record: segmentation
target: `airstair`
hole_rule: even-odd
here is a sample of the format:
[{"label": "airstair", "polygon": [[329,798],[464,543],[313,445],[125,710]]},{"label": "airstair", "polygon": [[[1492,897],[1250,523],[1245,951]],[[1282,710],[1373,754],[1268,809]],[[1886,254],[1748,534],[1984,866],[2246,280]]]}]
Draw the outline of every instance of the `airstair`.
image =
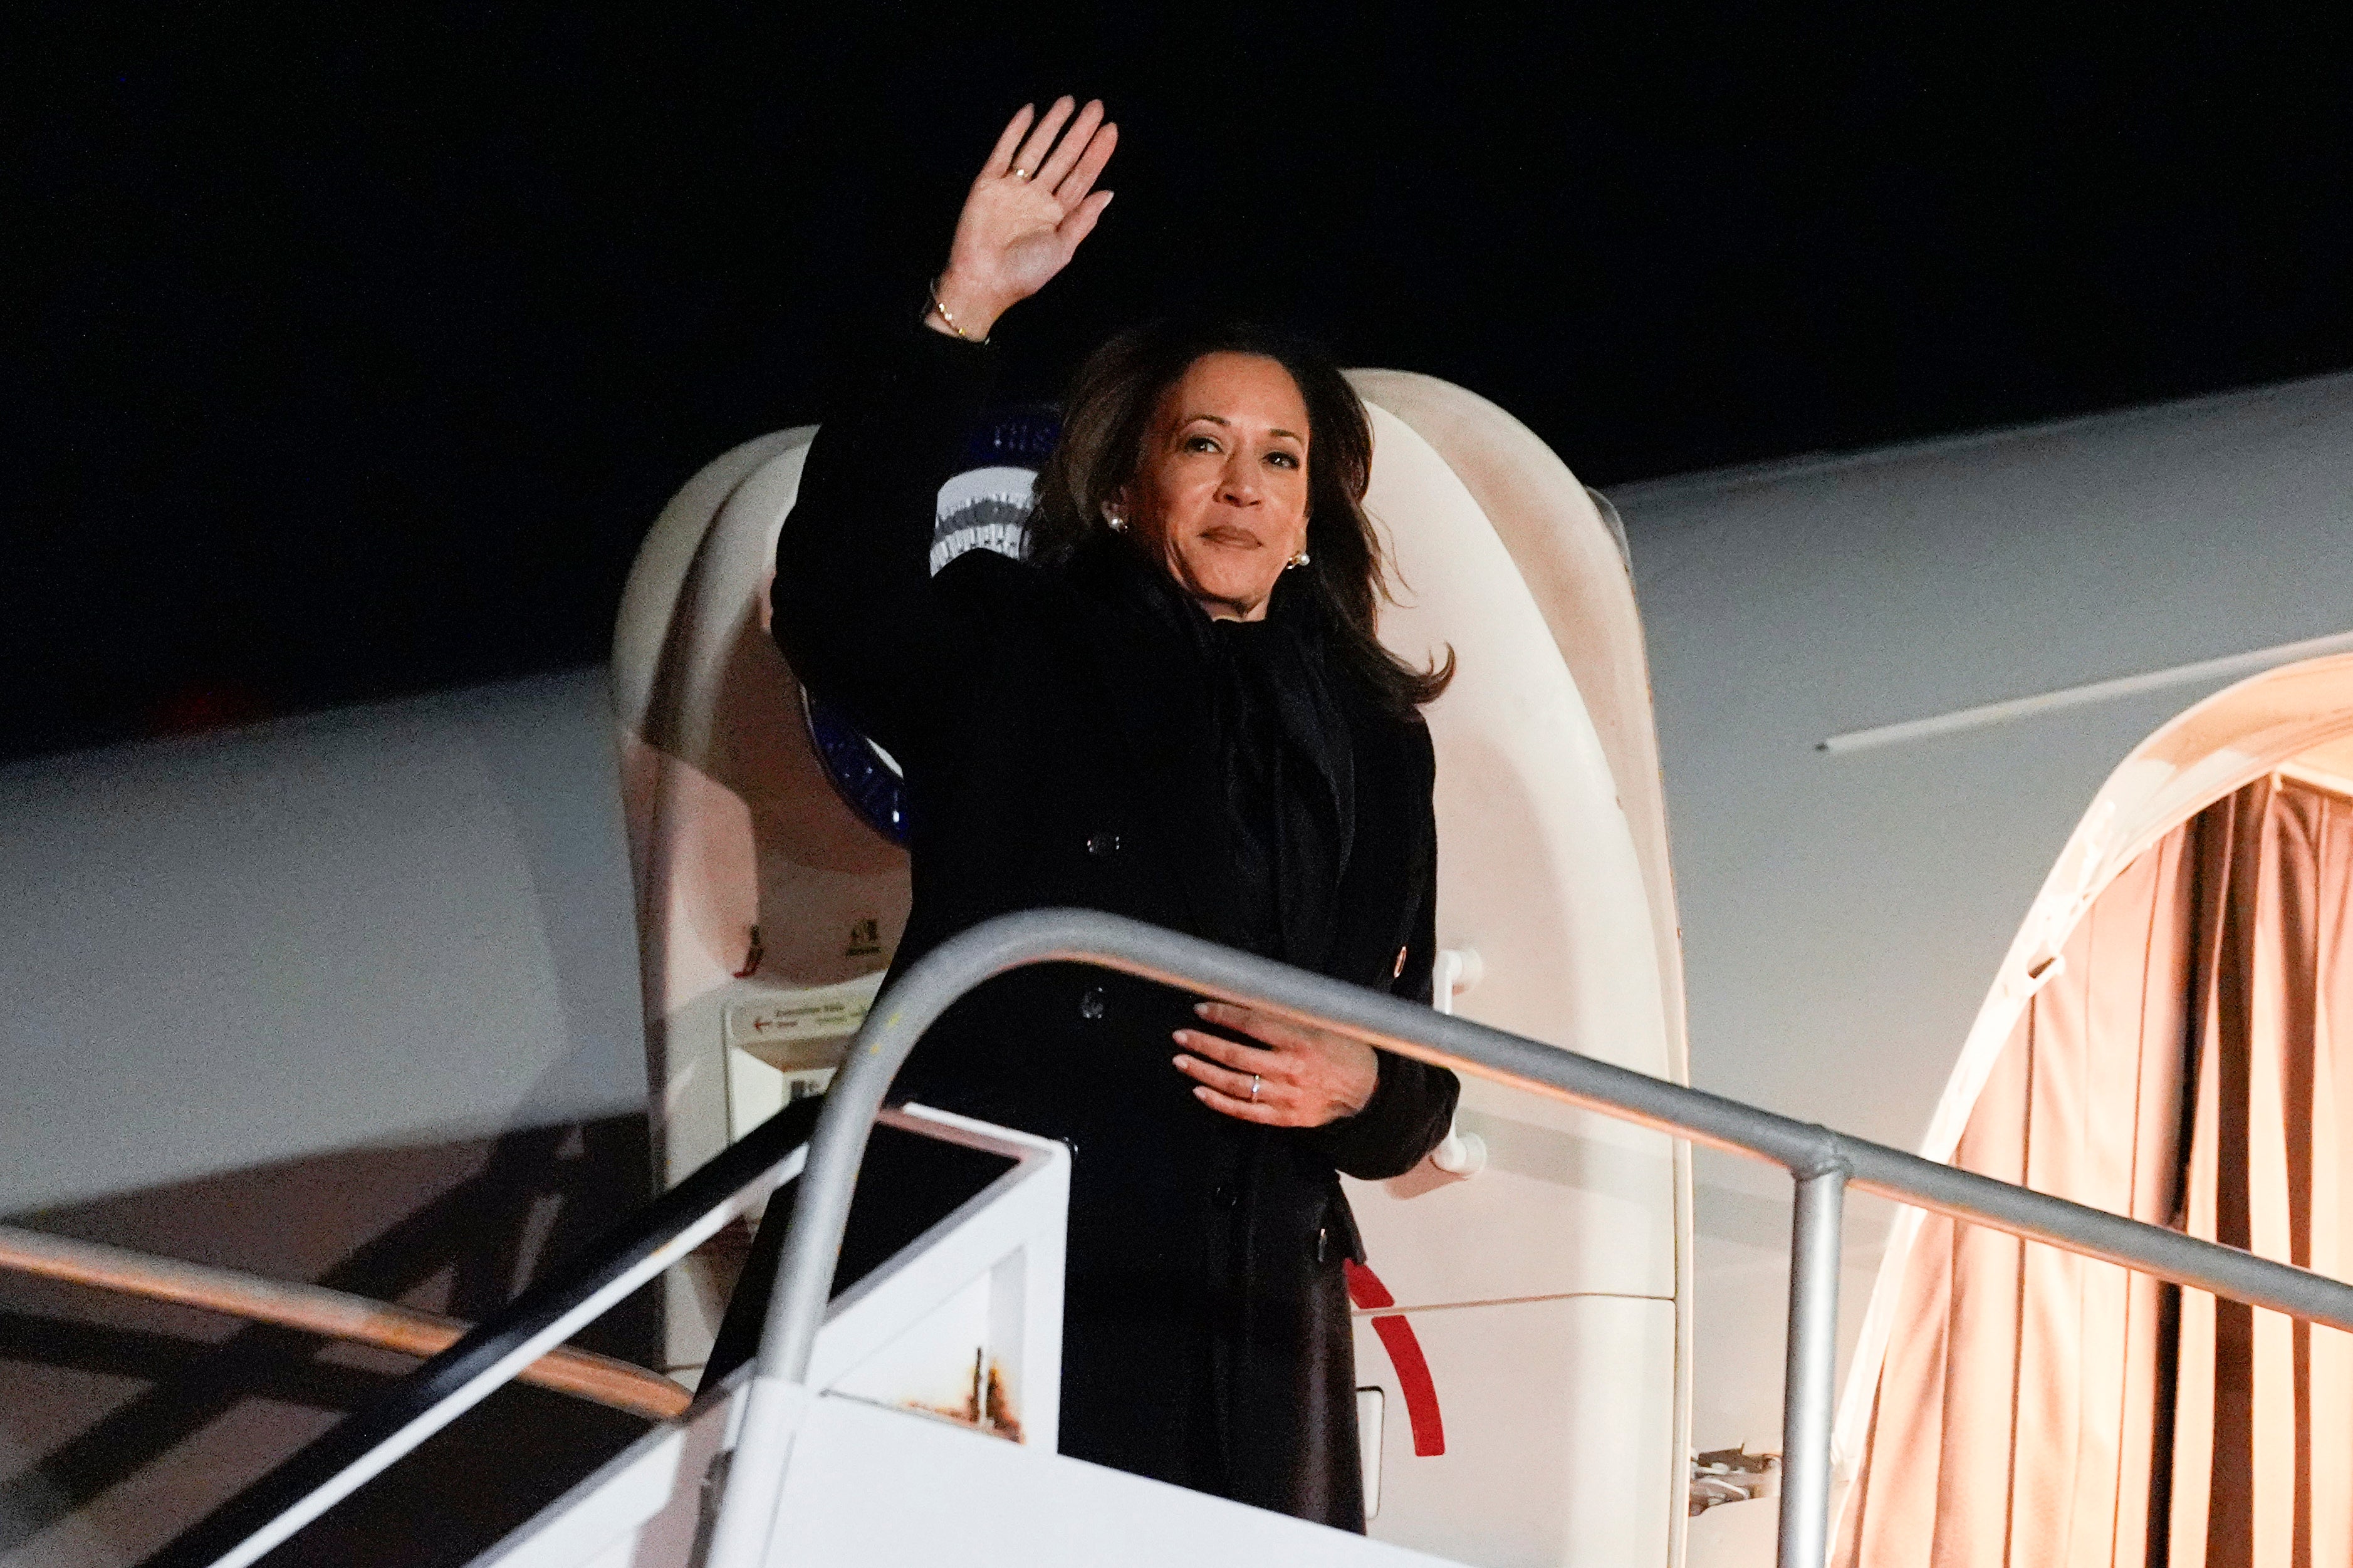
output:
[{"label": "airstair", "polygon": [[[299,1546],[300,1533],[609,1308],[774,1194],[699,1394],[476,1562],[502,1568],[763,1568],[792,1564],[1290,1563],[1400,1563],[1445,1560],[1103,1468],[1054,1453],[1068,1154],[1060,1144],[917,1107],[882,1109],[891,1077],[925,1027],[967,989],[1008,969],[1043,962],[1085,962],[1255,1006],[1584,1110],[1782,1165],[1795,1180],[1778,1554],[1783,1568],[1817,1568],[1826,1558],[1841,1210],[1847,1190],[1864,1191],[2314,1322],[2353,1331],[2353,1285],[1953,1168],[1230,950],[1100,913],[1050,910],[1000,917],[941,945],[879,999],[827,1096],[794,1102],[624,1225],[586,1259],[533,1289],[190,1531],[153,1561],[175,1568],[238,1568]],[[895,1230],[853,1223],[854,1194],[896,1185]]]}]

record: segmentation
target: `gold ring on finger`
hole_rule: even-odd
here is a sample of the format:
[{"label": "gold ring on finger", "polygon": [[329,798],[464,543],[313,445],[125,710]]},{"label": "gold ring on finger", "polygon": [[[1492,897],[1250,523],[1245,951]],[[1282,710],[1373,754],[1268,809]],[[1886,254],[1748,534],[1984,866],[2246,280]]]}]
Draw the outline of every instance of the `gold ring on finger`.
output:
[{"label": "gold ring on finger", "polygon": [[1011,172],[1014,178],[1026,182],[1031,178],[1030,171],[1017,166]]}]

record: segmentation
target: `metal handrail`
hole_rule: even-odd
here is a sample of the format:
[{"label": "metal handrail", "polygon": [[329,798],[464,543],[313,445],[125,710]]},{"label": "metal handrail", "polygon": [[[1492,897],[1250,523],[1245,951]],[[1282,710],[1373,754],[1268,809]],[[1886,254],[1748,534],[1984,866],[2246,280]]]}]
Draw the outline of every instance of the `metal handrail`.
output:
[{"label": "metal handrail", "polygon": [[1554,1098],[1601,1114],[1784,1166],[1796,1178],[1779,1549],[1781,1568],[1818,1568],[1825,1557],[1841,1201],[1849,1185],[2339,1330],[2353,1331],[2353,1287],[2242,1251],[2067,1202],[1141,922],[1079,910],[999,916],[941,944],[881,994],[823,1101],[796,1101],[654,1202],[582,1260],[553,1276],[396,1385],[385,1400],[340,1424],[151,1559],[151,1568],[243,1568],[398,1459],[797,1172],[801,1174],[734,1457],[706,1560],[711,1568],[748,1568],[765,1556],[814,1341],[825,1312],[858,1167],[885,1089],[914,1042],[956,998],[993,975],[1037,963],[1074,962],[1105,967],[1346,1035],[1377,1047]]},{"label": "metal handrail", "polygon": [[819,1102],[805,1100],[789,1105],[629,1218],[581,1258],[522,1293],[506,1308],[397,1383],[377,1402],[339,1423],[168,1544],[145,1568],[239,1568],[251,1563],[493,1393],[528,1366],[670,1266],[799,1170]]},{"label": "metal handrail", "polygon": [[[0,1225],[0,1269],[138,1297],[425,1358],[450,1348],[473,1327],[463,1321],[304,1282],[283,1280]],[[691,1397],[678,1383],[644,1368],[594,1352],[560,1348],[521,1370],[519,1380],[659,1422],[683,1414]]]},{"label": "metal handrail", "polygon": [[1091,911],[1059,910],[1002,915],[949,939],[906,971],[877,1000],[824,1100],[796,1198],[739,1439],[706,1560],[711,1568],[757,1568],[776,1531],[785,1464],[807,1392],[801,1386],[824,1314],[863,1147],[888,1086],[913,1045],[947,1006],[987,978],[1048,961],[1092,963],[1341,1033],[1379,1048],[1557,1099],[1582,1109],[1781,1165],[1796,1179],[1778,1549],[1779,1568],[1820,1568],[1826,1553],[1842,1197],[1850,1186],[2334,1328],[2353,1331],[2353,1285],[2014,1185],[1564,1050],[1372,991],[1129,920]]}]

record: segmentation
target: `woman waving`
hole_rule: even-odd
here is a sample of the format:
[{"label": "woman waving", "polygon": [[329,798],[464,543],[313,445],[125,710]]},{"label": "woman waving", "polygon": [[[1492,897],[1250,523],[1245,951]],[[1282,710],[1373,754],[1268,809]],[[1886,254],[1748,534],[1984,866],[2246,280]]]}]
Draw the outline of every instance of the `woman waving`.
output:
[{"label": "woman waving", "polygon": [[[1452,674],[1398,662],[1374,637],[1386,565],[1361,504],[1371,468],[1370,421],[1336,366],[1290,336],[1233,323],[1158,323],[1121,334],[1079,369],[1030,518],[1027,561],[975,549],[929,572],[935,500],[986,401],[1003,318],[1066,267],[1112,199],[1098,184],[1117,138],[1097,102],[1012,120],[971,186],[946,259],[882,330],[863,379],[827,414],[779,541],[773,625],[799,678],[896,756],[907,776],[914,900],[893,973],[975,922],[1018,909],[1086,906],[1158,924],[1377,989],[1427,1000],[1434,942],[1433,751],[1419,712]],[[1060,1425],[1064,1453],[1341,1527],[1363,1529],[1345,1259],[1363,1254],[1337,1173],[1377,1179],[1410,1170],[1446,1133],[1459,1087],[1451,1074],[1334,1036],[1080,965],[1017,971],[971,993],[918,1046],[892,1094],[1065,1140],[1074,1149]]]}]

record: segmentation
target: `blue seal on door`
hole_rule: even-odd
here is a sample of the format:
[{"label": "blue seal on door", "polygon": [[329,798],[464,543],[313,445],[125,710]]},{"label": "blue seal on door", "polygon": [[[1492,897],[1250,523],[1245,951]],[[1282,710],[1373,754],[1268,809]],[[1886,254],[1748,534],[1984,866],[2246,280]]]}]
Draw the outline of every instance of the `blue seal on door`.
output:
[{"label": "blue seal on door", "polygon": [[[1060,433],[1059,411],[1045,404],[1013,408],[981,425],[966,443],[966,460],[975,465],[948,481],[940,491],[930,564],[934,574],[967,550],[982,547],[1021,560],[1027,553],[1026,518],[1037,469],[1046,461]],[[902,848],[908,841],[909,815],[903,770],[887,752],[860,732],[839,710],[804,689],[802,710],[812,745],[838,795],[868,826]]]}]

